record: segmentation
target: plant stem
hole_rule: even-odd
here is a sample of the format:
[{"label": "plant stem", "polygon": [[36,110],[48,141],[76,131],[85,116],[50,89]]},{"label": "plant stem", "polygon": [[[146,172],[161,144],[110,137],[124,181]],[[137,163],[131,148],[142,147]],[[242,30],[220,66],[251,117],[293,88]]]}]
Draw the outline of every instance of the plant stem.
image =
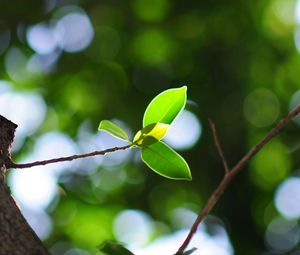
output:
[{"label": "plant stem", "polygon": [[[225,172],[224,176],[220,183],[209,198],[207,202],[195,221],[191,228],[189,233],[184,241],[178,250],[175,255],[182,255],[185,250],[186,249],[197,230],[199,225],[202,221],[209,213],[212,209],[233,179],[243,168],[261,149],[281,131],[293,118],[299,114],[300,110],[300,105],[297,105],[287,116],[280,120],[274,128],[259,142],[253,147],[250,150],[231,170]],[[221,156],[223,163],[226,162],[225,157]],[[221,148],[217,143],[215,138],[215,141],[217,148]],[[217,137],[215,131],[213,128],[214,137]],[[218,149],[220,155],[223,155],[222,151]],[[226,171],[226,165],[225,168]]]},{"label": "plant stem", "polygon": [[61,162],[77,160],[78,159],[96,156],[101,155],[105,155],[105,154],[127,149],[131,147],[131,145],[132,144],[121,147],[115,147],[100,151],[96,151],[84,154],[76,155],[69,156],[65,157],[56,158],[28,163],[20,163],[22,164],[15,163],[11,161],[7,163],[6,164],[7,169],[12,168],[19,168],[17,169],[25,168],[29,168],[31,167],[44,165]]},{"label": "plant stem", "polygon": [[216,147],[220,157],[222,161],[225,172],[225,174],[229,172],[229,169],[228,164],[223,152],[220,141],[218,137],[216,129],[215,124],[210,118],[209,120],[210,126],[212,130],[214,140],[215,144]]}]

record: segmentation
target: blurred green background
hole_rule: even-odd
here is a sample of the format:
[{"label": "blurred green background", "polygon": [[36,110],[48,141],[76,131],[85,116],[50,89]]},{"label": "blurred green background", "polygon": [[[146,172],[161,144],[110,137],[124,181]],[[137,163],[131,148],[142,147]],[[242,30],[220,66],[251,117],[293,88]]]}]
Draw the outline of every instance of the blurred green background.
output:
[{"label": "blurred green background", "polygon": [[[188,105],[166,139],[189,163],[193,176],[193,182],[167,180],[157,175],[142,164],[138,153],[134,150],[78,161],[10,172],[8,182],[26,217],[32,226],[54,255],[99,254],[96,247],[105,240],[114,239],[124,243],[139,255],[153,254],[158,255],[172,254],[178,247],[188,228],[223,175],[222,165],[216,151],[208,124],[208,118],[215,120],[228,162],[232,166],[284,115],[300,101],[300,0],[208,1],[151,0],[109,1],[76,0],[10,1],[0,0],[0,113],[19,125],[14,146],[14,159],[19,163],[92,151],[122,145],[119,141],[104,133],[96,132],[101,119],[112,119],[121,125],[132,135],[141,128],[143,112],[152,98],[165,89],[188,85]],[[210,255],[249,254],[300,254],[300,156],[300,117],[292,123],[260,153],[234,181],[198,232],[193,245],[200,249],[193,254]]]}]

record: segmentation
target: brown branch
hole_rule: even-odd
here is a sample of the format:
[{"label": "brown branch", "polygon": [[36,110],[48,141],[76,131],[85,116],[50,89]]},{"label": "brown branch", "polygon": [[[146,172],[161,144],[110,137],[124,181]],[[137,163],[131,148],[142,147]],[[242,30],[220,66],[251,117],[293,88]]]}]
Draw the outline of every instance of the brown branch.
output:
[{"label": "brown branch", "polygon": [[31,167],[45,165],[55,163],[68,161],[72,161],[78,159],[79,159],[96,156],[100,155],[104,155],[108,153],[117,152],[115,151],[125,150],[131,147],[131,145],[125,145],[127,146],[119,147],[115,147],[100,151],[96,151],[84,154],[68,156],[66,157],[56,158],[28,163],[23,163],[21,164],[15,163],[11,161],[7,163],[6,164],[7,169],[12,168],[29,168]]},{"label": "brown branch", "polygon": [[300,105],[297,105],[287,116],[280,120],[274,128],[259,142],[234,166],[229,172],[227,172],[218,186],[209,198],[207,202],[195,221],[191,228],[189,233],[184,241],[178,250],[175,255],[182,255],[193,237],[197,230],[199,225],[202,221],[209,213],[220,198],[223,193],[231,182],[232,180],[243,168],[261,149],[281,131],[291,120],[293,118],[299,114],[300,110]]},{"label": "brown branch", "polygon": [[209,119],[209,123],[213,134],[214,142],[220,157],[222,161],[224,167],[225,173],[227,173],[229,172],[229,168],[225,157],[222,149],[220,141],[218,137],[216,129],[215,124],[211,119]]}]

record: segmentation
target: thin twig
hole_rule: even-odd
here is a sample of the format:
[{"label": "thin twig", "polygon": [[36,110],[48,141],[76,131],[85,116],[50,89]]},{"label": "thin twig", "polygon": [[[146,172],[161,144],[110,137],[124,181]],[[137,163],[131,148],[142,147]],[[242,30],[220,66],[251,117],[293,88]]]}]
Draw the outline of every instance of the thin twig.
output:
[{"label": "thin twig", "polygon": [[300,110],[300,105],[297,105],[287,116],[280,120],[274,128],[259,142],[234,166],[229,172],[225,174],[225,175],[218,186],[209,198],[207,202],[195,221],[191,228],[189,233],[184,241],[178,250],[175,255],[182,255],[185,250],[186,249],[197,230],[199,225],[212,209],[233,179],[243,168],[261,149],[281,131],[291,120],[293,118],[299,114]]},{"label": "thin twig", "polygon": [[32,162],[30,163],[24,163],[20,164],[12,162],[13,161],[6,163],[6,165],[7,169],[12,168],[29,168],[31,167],[44,165],[61,162],[68,161],[72,161],[78,159],[96,156],[100,155],[104,155],[108,153],[117,152],[115,151],[125,150],[131,147],[131,145],[125,145],[127,146],[119,147],[115,147],[100,151],[96,151],[84,154],[68,156],[66,157],[55,158],[46,160]]},{"label": "thin twig", "polygon": [[211,128],[214,140],[214,142],[218,152],[223,164],[225,172],[225,174],[229,172],[229,169],[226,158],[225,158],[221,145],[220,141],[218,137],[216,129],[215,124],[211,119],[209,119],[209,123]]}]

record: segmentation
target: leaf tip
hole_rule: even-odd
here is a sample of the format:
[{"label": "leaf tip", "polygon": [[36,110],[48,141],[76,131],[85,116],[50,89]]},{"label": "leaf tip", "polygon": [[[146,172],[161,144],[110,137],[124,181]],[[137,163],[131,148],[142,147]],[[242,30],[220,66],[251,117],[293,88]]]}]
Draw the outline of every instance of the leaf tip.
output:
[{"label": "leaf tip", "polygon": [[188,178],[184,180],[188,181],[192,181],[192,178],[193,180],[191,173]]},{"label": "leaf tip", "polygon": [[98,131],[101,131],[102,129],[103,122],[105,122],[105,120],[101,120],[98,127]]},{"label": "leaf tip", "polygon": [[177,179],[179,180],[188,181],[192,181],[192,176],[190,170],[190,168],[188,172],[185,176],[184,176],[180,178]]},{"label": "leaf tip", "polygon": [[125,130],[124,130],[119,126],[113,122],[109,120],[103,120],[99,123],[98,130],[99,131],[104,131],[119,139],[129,142],[130,140],[128,136],[128,135]]},{"label": "leaf tip", "polygon": [[189,88],[185,85],[183,86],[178,88],[178,91],[182,91],[186,96],[187,93],[187,89]]},{"label": "leaf tip", "polygon": [[185,91],[187,91],[187,86],[185,85],[180,88],[183,89]]}]

